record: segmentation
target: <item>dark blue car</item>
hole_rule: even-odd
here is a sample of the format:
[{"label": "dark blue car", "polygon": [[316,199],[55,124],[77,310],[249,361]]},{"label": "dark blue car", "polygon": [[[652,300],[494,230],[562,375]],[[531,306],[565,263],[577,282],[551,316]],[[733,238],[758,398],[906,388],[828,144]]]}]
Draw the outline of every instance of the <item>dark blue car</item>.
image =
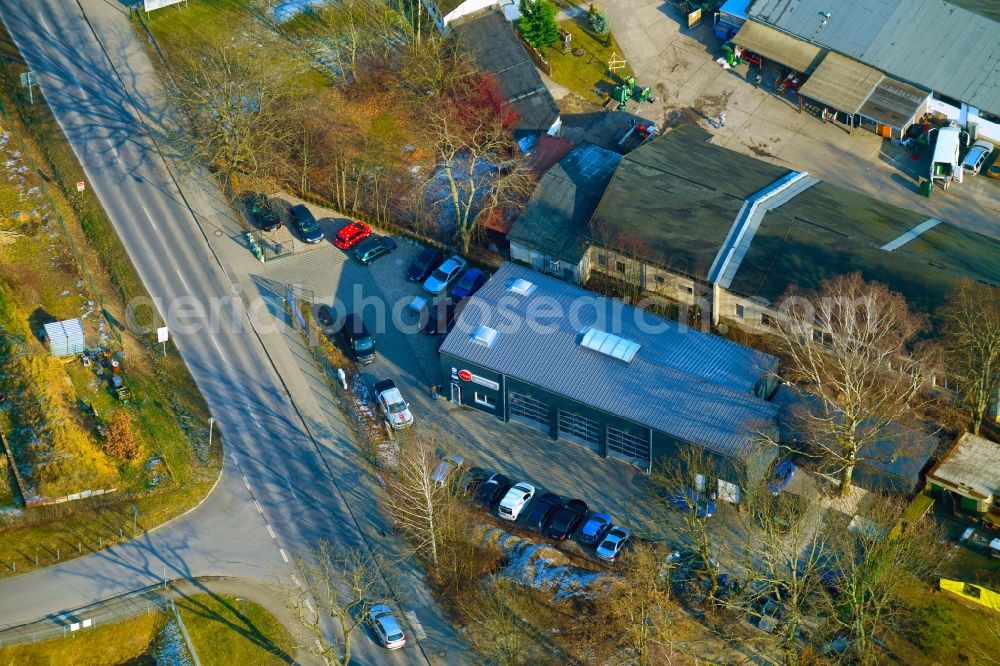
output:
[{"label": "dark blue car", "polygon": [[484,284],[488,277],[484,271],[474,267],[468,269],[462,276],[452,290],[452,296],[456,299],[462,299],[472,295]]},{"label": "dark blue car", "polygon": [[612,520],[609,515],[601,513],[595,513],[586,521],[579,531],[579,541],[585,544],[591,545],[595,545],[601,541],[606,533],[611,528]]},{"label": "dark blue car", "polygon": [[702,519],[712,517],[716,510],[716,503],[710,498],[706,497],[702,497],[700,493],[692,488],[688,487],[682,491],[669,495],[668,500],[673,507],[682,511],[689,511],[692,506],[696,507],[697,517]]}]

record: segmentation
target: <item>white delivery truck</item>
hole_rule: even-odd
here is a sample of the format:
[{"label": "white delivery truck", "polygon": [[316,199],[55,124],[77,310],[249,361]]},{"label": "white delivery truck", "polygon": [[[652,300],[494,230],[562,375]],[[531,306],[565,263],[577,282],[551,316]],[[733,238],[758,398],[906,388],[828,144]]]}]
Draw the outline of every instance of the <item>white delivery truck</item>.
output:
[{"label": "white delivery truck", "polygon": [[961,146],[968,143],[968,133],[954,125],[930,130],[930,137],[934,147],[930,170],[930,179],[933,184],[938,185],[946,189],[953,180],[961,183],[963,179],[963,171],[959,157]]}]

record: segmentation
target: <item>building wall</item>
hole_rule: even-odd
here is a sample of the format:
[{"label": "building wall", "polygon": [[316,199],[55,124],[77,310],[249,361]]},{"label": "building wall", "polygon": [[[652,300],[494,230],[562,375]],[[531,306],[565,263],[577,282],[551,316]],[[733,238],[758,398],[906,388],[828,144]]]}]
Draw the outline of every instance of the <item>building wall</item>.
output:
[{"label": "building wall", "polygon": [[[581,273],[586,267],[585,261],[575,265],[561,260],[556,260],[550,255],[535,248],[529,247],[515,241],[510,241],[510,256],[512,261],[528,266],[537,271],[555,276],[572,283],[581,284],[586,280],[581,280]],[[554,264],[555,260],[559,263]]]},{"label": "building wall", "polygon": [[950,120],[963,127],[967,127],[971,123],[975,123],[977,127],[977,138],[990,140],[1000,144],[1000,123],[991,121],[981,117],[980,110],[963,103],[959,107],[943,100],[937,99],[932,96],[928,103],[928,112],[940,112]]},{"label": "building wall", "polygon": [[[449,380],[449,385],[443,388],[443,394],[451,400],[453,383],[461,388],[461,404],[491,414],[504,421],[512,420],[508,394],[514,392],[527,395],[549,406],[547,424],[532,425],[552,439],[559,439],[559,410],[580,414],[600,425],[600,439],[595,445],[587,445],[571,439],[567,440],[590,449],[605,457],[621,457],[608,449],[607,434],[609,426],[651,439],[651,467],[659,460],[675,458],[686,443],[665,433],[647,427],[579,403],[561,395],[500,374],[488,368],[457,359],[447,354],[441,353],[442,372]],[[718,476],[708,480],[714,490],[719,479],[737,485],[748,476],[758,479],[765,474],[777,456],[776,447],[767,447],[748,457],[746,463],[706,450]],[[463,369],[473,374],[473,381],[463,381],[458,374]],[[484,386],[482,380],[497,382],[495,388]],[[493,402],[494,407],[486,406],[484,402]],[[477,393],[486,400],[477,401]],[[649,472],[649,466],[639,466]]]}]

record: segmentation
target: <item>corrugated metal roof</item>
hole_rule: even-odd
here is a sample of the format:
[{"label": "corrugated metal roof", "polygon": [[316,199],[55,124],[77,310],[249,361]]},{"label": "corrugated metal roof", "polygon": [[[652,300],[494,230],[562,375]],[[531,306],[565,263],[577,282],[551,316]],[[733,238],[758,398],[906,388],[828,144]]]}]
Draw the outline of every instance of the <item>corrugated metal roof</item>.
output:
[{"label": "corrugated metal roof", "polygon": [[801,94],[830,106],[835,109],[853,114],[857,112],[875,89],[884,76],[882,72],[860,62],[833,52],[828,52],[816,69],[800,89]]},{"label": "corrugated metal roof", "polygon": [[908,85],[886,75],[862,106],[859,112],[882,123],[901,129],[914,121],[917,112],[921,110],[930,93]]},{"label": "corrugated metal roof", "polygon": [[984,438],[970,433],[965,433],[937,466],[927,476],[932,483],[937,479],[955,485],[960,485],[969,489],[984,499],[1000,493],[1000,445]]},{"label": "corrugated metal roof", "polygon": [[[937,91],[993,113],[1000,113],[1000,23],[941,0],[756,0],[749,11],[751,17],[790,34],[854,58],[905,81]],[[830,15],[823,26],[824,15],[827,11]]]},{"label": "corrugated metal roof", "polygon": [[55,356],[67,356],[82,353],[85,349],[84,331],[80,319],[66,320],[44,324],[45,333],[49,343],[51,353]]},{"label": "corrugated metal roof", "polygon": [[745,23],[733,38],[733,42],[761,55],[766,59],[775,61],[803,72],[810,70],[821,55],[822,51],[818,47],[795,38],[762,24],[750,20]]},{"label": "corrugated metal roof", "polygon": [[[753,445],[756,434],[770,428],[776,412],[774,405],[751,395],[752,388],[778,363],[774,357],[713,335],[702,333],[575,286],[507,262],[472,298],[439,351],[518,379],[588,405],[726,455],[738,455]],[[581,346],[582,336],[593,326],[641,345],[630,364]],[[501,332],[490,349],[475,343],[470,334],[483,324]],[[507,285],[518,278],[532,282],[538,287],[528,296],[516,296]]]}]

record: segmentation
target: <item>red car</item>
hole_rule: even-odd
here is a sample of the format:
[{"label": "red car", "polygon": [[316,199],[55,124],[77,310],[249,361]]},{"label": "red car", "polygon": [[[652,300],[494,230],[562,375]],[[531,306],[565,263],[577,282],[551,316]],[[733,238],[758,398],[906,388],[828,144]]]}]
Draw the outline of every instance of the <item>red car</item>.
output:
[{"label": "red car", "polygon": [[351,248],[370,235],[372,232],[371,228],[363,222],[358,221],[349,223],[338,232],[334,240],[336,247],[346,250]]}]

